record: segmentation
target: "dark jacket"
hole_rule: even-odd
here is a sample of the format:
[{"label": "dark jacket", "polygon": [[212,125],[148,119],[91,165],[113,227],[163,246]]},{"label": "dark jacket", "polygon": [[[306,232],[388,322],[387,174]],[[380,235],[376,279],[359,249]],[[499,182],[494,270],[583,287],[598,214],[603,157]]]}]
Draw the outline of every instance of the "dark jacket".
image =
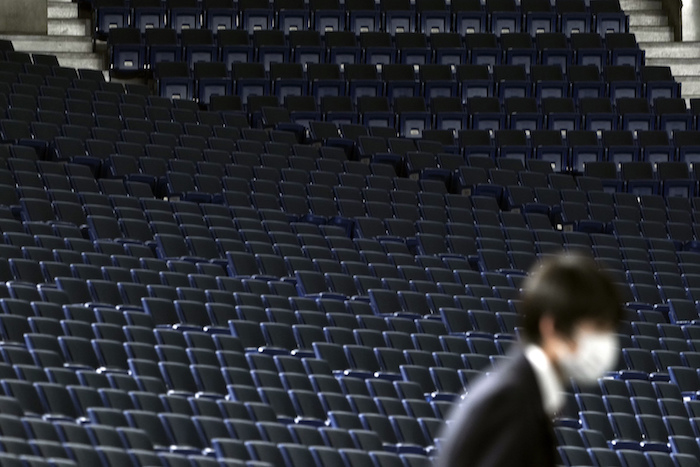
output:
[{"label": "dark jacket", "polygon": [[453,410],[450,423],[442,434],[442,441],[436,467],[553,467],[557,464],[556,443],[550,418],[544,412],[540,390],[533,369],[522,352],[515,355],[512,360],[504,364],[494,373],[478,382],[468,394],[462,406]]}]

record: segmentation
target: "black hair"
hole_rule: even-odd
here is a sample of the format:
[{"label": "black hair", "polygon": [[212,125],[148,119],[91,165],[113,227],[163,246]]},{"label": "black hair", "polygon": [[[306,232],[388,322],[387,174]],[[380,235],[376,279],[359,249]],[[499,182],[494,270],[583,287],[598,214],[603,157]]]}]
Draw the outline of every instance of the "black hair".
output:
[{"label": "black hair", "polygon": [[555,329],[566,336],[570,336],[575,326],[582,321],[591,321],[603,327],[616,328],[624,315],[616,284],[598,266],[590,257],[573,254],[561,254],[546,259],[534,267],[524,284],[522,295],[522,305],[519,309],[522,316],[522,336],[527,342],[540,343],[540,321],[543,316],[553,317]]}]

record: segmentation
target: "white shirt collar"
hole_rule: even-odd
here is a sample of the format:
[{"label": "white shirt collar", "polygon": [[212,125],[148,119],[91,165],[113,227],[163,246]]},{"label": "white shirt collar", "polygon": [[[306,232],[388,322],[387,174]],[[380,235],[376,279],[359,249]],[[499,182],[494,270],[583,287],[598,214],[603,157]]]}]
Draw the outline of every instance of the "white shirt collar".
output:
[{"label": "white shirt collar", "polygon": [[541,392],[543,407],[546,413],[553,416],[563,405],[565,400],[562,384],[551,361],[544,352],[541,347],[533,344],[527,344],[524,350],[524,354],[532,367]]}]

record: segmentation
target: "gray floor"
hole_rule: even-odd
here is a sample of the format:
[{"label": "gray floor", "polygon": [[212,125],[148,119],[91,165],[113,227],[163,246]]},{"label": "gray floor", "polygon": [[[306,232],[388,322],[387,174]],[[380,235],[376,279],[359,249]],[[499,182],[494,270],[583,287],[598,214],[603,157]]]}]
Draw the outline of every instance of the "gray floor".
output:
[{"label": "gray floor", "polygon": [[700,0],[683,0],[682,14],[683,36],[682,34],[683,41],[700,41]]}]

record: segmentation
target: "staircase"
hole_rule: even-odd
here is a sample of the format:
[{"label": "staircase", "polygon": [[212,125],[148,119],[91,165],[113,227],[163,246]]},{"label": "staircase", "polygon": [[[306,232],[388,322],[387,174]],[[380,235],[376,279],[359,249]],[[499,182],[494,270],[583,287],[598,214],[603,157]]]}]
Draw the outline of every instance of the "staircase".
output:
[{"label": "staircase", "polygon": [[682,96],[687,100],[691,98],[700,97],[700,42],[673,42],[673,29],[668,24],[668,20],[658,0],[621,0],[621,5],[624,11],[629,15],[631,32],[635,33],[637,41],[640,47],[645,50],[646,64],[653,65],[670,66],[673,74],[677,81],[681,83]]},{"label": "staircase", "polygon": [[68,0],[48,0],[47,4],[48,12],[48,35],[0,35],[0,39],[7,39],[13,42],[15,50],[22,52],[56,55],[60,65],[65,67],[104,70],[105,64],[104,54],[95,52],[93,48],[91,19],[80,18],[78,4]]}]

